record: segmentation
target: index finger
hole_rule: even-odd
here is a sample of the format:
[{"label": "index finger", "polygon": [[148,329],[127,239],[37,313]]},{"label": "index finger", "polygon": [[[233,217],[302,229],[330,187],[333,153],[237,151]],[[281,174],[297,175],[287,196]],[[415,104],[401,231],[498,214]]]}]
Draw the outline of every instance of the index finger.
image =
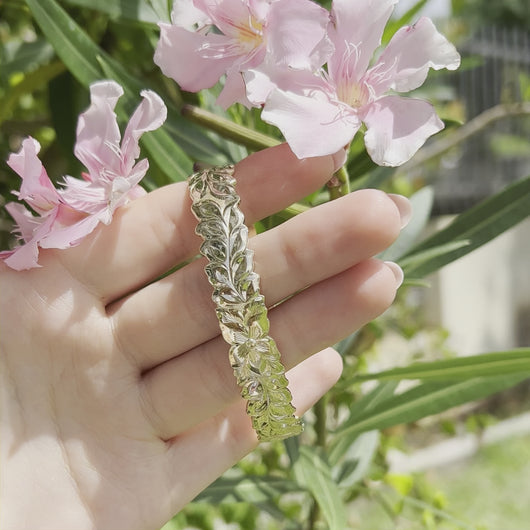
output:
[{"label": "index finger", "polygon": [[[113,222],[108,226],[101,226],[80,245],[56,254],[73,275],[106,303],[110,302],[145,285],[176,265],[197,254],[201,240],[194,231],[197,222],[191,211],[191,203],[185,181],[163,187],[132,202],[126,207],[116,212]],[[238,192],[241,198],[241,208],[245,215],[247,223],[253,223],[288,206],[317,189],[330,179],[335,169],[335,163],[332,156],[319,157],[301,160],[294,155],[285,143],[253,154],[237,164],[235,172]]]}]

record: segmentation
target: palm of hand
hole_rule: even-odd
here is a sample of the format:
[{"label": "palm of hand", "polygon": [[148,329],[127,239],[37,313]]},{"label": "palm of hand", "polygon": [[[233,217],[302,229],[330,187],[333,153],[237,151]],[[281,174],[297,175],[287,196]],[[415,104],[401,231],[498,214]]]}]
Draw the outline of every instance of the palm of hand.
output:
[{"label": "palm of hand", "polygon": [[[0,490],[3,508],[0,520],[5,528],[151,530],[158,528],[207,485],[257,444],[234,381],[209,297],[209,289],[200,260],[159,281],[148,283],[176,263],[195,254],[198,246],[185,185],[174,185],[139,199],[120,212],[111,226],[103,227],[77,247],[64,251],[43,253],[43,268],[18,274],[0,267],[1,317],[0,353],[2,398],[0,411],[1,451],[4,478]],[[369,258],[387,246],[398,235],[400,221],[396,206],[381,192],[364,192],[307,213],[275,230],[253,239],[257,266],[267,300],[272,304],[307,286],[303,292],[271,311],[271,327],[288,368],[295,406],[303,414],[340,376],[341,360],[333,350],[322,349],[386,309],[395,294],[396,280],[390,268]],[[251,222],[287,205],[328,180],[332,165],[329,158],[316,159],[309,165],[294,158],[285,146],[254,155],[240,164],[242,206]],[[329,325],[319,325],[322,314],[328,315]],[[276,185],[282,185],[282,195],[275,193]]]}]

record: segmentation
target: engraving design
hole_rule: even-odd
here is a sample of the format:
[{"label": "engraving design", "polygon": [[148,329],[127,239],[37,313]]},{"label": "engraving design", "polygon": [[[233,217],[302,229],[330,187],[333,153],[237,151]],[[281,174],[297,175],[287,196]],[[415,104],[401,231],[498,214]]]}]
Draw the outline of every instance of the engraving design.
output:
[{"label": "engraving design", "polygon": [[240,201],[236,192],[232,166],[199,171],[189,178],[189,188],[193,204],[192,210],[199,222],[195,232],[204,239],[200,251],[209,261],[205,268],[208,279],[214,289],[212,296],[224,340],[230,345],[229,358],[242,396],[247,402],[247,411],[260,441],[283,439],[301,433],[303,429],[302,421],[294,415],[295,409],[291,403],[292,395],[287,387],[288,383],[277,346],[269,335],[269,324],[264,298],[259,291],[259,275],[253,271],[253,252],[247,248],[248,230],[244,223],[244,217],[238,206]]}]

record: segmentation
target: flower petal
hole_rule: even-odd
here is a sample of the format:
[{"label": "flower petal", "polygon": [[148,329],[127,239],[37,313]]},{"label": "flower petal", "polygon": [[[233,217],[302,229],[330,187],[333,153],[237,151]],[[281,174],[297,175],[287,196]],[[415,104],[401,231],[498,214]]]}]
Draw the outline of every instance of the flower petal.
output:
[{"label": "flower petal", "polygon": [[444,68],[454,70],[460,66],[460,56],[455,48],[443,35],[439,33],[431,20],[423,16],[415,25],[401,28],[395,34],[386,48],[381,55],[376,65],[368,74],[369,82],[379,95],[391,89],[400,92],[407,92],[415,89],[422,85],[427,76],[429,68],[437,70]]},{"label": "flower petal", "polygon": [[34,216],[26,207],[19,203],[12,202],[5,204],[5,208],[14,220],[16,225],[14,232],[19,234],[19,237],[25,242],[29,241],[33,236],[33,234],[39,223],[41,218]]},{"label": "flower petal", "polygon": [[167,116],[167,109],[161,98],[155,93],[149,90],[145,90],[140,93],[143,99],[131,117],[124,133],[121,145],[121,151],[123,159],[123,163],[126,169],[122,176],[128,176],[136,160],[140,154],[139,140],[144,132],[152,131],[158,129],[164,122]]},{"label": "flower petal", "polygon": [[278,86],[272,79],[267,65],[263,65],[258,69],[251,69],[244,72],[243,77],[246,89],[246,95],[249,101],[253,104],[257,106],[264,104],[271,91]]},{"label": "flower petal", "polygon": [[425,142],[428,137],[443,129],[444,123],[438,118],[432,105],[427,102],[421,100],[396,96],[387,96],[372,103],[363,110],[364,114],[363,120],[368,128],[364,138],[368,153],[377,164],[385,166],[398,166],[408,161]]},{"label": "flower petal", "polygon": [[398,0],[334,0],[332,7],[332,23],[329,29],[329,35],[336,49],[334,54],[328,63],[329,71],[332,78],[337,79],[343,68],[344,61],[348,60],[352,73],[351,77],[357,82],[367,69],[375,51],[379,47],[385,26]]},{"label": "flower petal", "polygon": [[338,106],[323,91],[312,91],[310,97],[277,89],[270,94],[262,112],[262,119],[278,127],[282,132],[286,140],[297,157],[302,158],[334,154],[349,143],[359,128],[361,123],[356,113],[351,109]]},{"label": "flower petal", "polygon": [[39,252],[38,245],[36,240],[31,240],[26,243],[8,251],[4,251],[0,252],[0,259],[2,259],[6,265],[15,270],[20,271],[42,266],[38,264],[38,258]]},{"label": "flower petal", "polygon": [[225,110],[233,104],[237,102],[243,104],[246,108],[251,108],[252,104],[247,97],[245,83],[242,74],[237,67],[228,71],[225,80],[224,86],[216,101],[217,104],[221,106]]},{"label": "flower petal", "polygon": [[24,244],[20,245],[9,251],[3,251],[0,255],[6,265],[15,270],[19,271],[39,267],[38,261],[39,249],[39,244],[43,238],[50,232],[55,221],[58,210],[57,206],[47,217],[41,218],[35,218],[36,223],[31,238],[26,240]]},{"label": "flower petal", "polygon": [[121,164],[119,153],[121,136],[114,109],[119,98],[123,93],[121,86],[113,81],[96,82],[90,86],[91,103],[88,109],[79,116],[77,128],[77,139],[74,151],[75,155],[85,166],[89,171],[90,180],[97,180],[103,172],[114,172],[119,173]]},{"label": "flower petal", "polygon": [[190,31],[194,31],[198,28],[201,28],[207,25],[211,24],[211,22],[206,14],[195,6],[193,0],[175,0],[171,14],[171,20],[174,25],[184,28]]},{"label": "flower petal", "polygon": [[279,66],[266,59],[258,68],[246,70],[243,74],[247,92],[247,96],[254,105],[263,105],[273,89],[277,88],[289,92],[293,92],[301,95],[310,96],[313,90],[320,91],[331,94],[331,100],[335,94],[333,86],[325,80],[323,76],[314,73],[309,70],[295,70],[284,65]]},{"label": "flower petal", "polygon": [[74,178],[67,175],[64,179],[65,188],[58,190],[64,203],[74,210],[88,214],[95,214],[107,205],[107,197],[108,193],[107,189],[110,185],[104,186],[92,182]]},{"label": "flower petal", "polygon": [[66,249],[78,245],[82,240],[85,237],[95,229],[99,222],[98,216],[92,215],[80,219],[76,223],[58,226],[54,226],[45,237],[40,240],[39,244],[41,248],[51,248]]},{"label": "flower petal", "polygon": [[29,137],[23,140],[21,149],[18,153],[14,153],[9,156],[7,163],[22,179],[20,190],[17,194],[20,200],[25,200],[36,212],[44,214],[56,205],[59,199],[58,194],[46,171],[37,155],[40,150],[40,146],[39,142],[31,137]]},{"label": "flower petal", "polygon": [[288,2],[280,1],[271,4],[269,15],[267,21],[267,47],[271,55],[271,61],[278,65],[284,65],[294,68],[315,70],[324,64],[333,51],[333,47],[327,36],[326,30],[329,20],[329,12],[315,3],[307,0],[289,0]]},{"label": "flower petal", "polygon": [[[248,1],[242,0],[194,0],[194,5],[208,16],[213,24],[226,36],[239,39],[239,31],[242,26],[248,25],[252,18],[256,18],[257,13],[252,11]],[[256,6],[260,12],[260,3],[267,11],[269,4],[268,0],[255,0]],[[265,15],[266,11],[261,13]]]},{"label": "flower petal", "polygon": [[[193,92],[214,86],[220,78],[234,62],[234,57],[220,55],[211,51],[221,46],[226,47],[229,43],[229,39],[222,35],[210,34],[206,36],[202,34],[188,31],[180,27],[169,24],[161,23],[159,25],[161,32],[153,60],[161,69],[165,75],[175,80],[183,90]],[[209,49],[209,56],[205,56]]]}]

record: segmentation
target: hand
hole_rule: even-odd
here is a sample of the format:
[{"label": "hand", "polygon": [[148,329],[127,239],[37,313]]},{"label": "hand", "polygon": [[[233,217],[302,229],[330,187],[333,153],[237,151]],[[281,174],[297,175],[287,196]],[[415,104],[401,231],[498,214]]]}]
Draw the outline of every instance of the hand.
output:
[{"label": "hand", "polygon": [[[101,227],[74,249],[41,251],[42,268],[16,273],[0,263],[0,385],[1,471],[0,492],[0,527],[10,530],[38,529],[156,530],[218,476],[258,445],[227,358],[228,347],[220,335],[202,258],[155,282],[169,268],[197,254],[199,242],[185,182],[158,189],[120,209],[111,225]],[[400,281],[399,269],[371,258],[395,240],[402,223],[403,202],[375,190],[363,190],[311,210],[274,229],[250,239],[267,304],[272,305],[304,289],[270,311],[271,333],[281,350],[298,414],[302,414],[334,384],[342,372],[340,355],[327,347],[380,314],[390,305]],[[300,161],[284,145],[251,155],[235,167],[242,208],[249,224],[280,210],[326,183],[334,170],[331,156]]]}]

